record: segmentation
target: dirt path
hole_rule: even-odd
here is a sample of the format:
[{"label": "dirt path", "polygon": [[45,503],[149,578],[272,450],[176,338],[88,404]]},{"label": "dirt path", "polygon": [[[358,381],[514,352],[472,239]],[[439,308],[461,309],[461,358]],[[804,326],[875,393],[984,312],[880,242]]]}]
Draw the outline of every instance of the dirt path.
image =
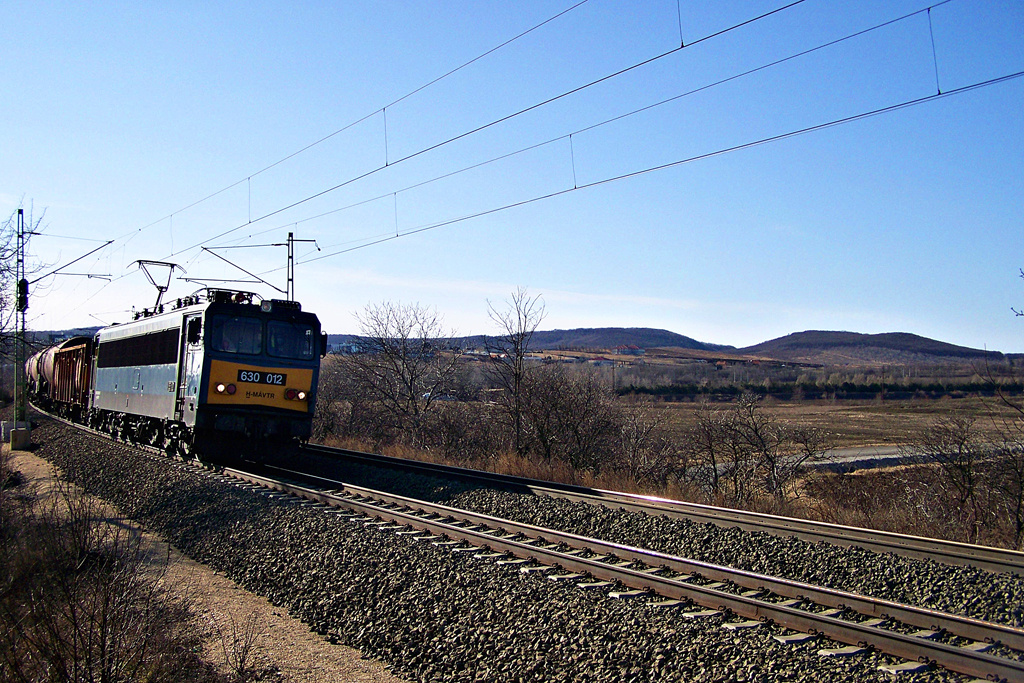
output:
[{"label": "dirt path", "polygon": [[[282,680],[298,683],[319,683],[329,681],[360,683],[397,683],[402,680],[390,675],[380,662],[362,659],[359,651],[339,645],[334,645],[310,631],[306,625],[269,603],[266,599],[243,590],[232,581],[205,566],[189,559],[153,535],[144,534],[151,548],[150,556],[161,563],[169,556],[170,561],[165,581],[190,593],[205,638],[204,659],[227,670],[227,660],[218,630],[230,640],[233,634],[241,634],[247,621],[255,620],[254,658],[260,669],[279,672]],[[26,481],[25,488],[42,497],[52,495],[55,489],[54,468],[49,462],[23,451],[14,451],[11,455],[11,469],[20,471]],[[121,519],[115,510],[109,510],[112,519]]]}]

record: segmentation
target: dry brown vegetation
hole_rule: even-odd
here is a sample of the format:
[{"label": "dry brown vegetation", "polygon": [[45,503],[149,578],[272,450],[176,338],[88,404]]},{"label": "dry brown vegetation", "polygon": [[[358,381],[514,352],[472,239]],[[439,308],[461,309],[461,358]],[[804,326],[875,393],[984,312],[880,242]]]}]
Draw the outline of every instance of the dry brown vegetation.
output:
[{"label": "dry brown vegetation", "polygon": [[[253,649],[257,635],[249,624],[226,620],[203,625],[192,610],[195,596],[189,586],[169,580],[169,551],[159,552],[133,524],[113,516],[98,500],[80,493],[70,485],[53,477],[54,489],[42,491],[28,488],[19,473],[9,468],[9,450],[0,455],[0,619],[0,681],[65,681],[69,682],[194,681],[217,683],[266,680],[263,669],[254,665]],[[220,670],[201,656],[210,628],[219,636],[225,665]]]},{"label": "dry brown vegetation", "polygon": [[[962,495],[938,467],[925,465],[859,471],[847,474],[818,473],[806,481],[808,516],[828,522],[986,545],[1022,549],[1019,478],[1016,483],[1003,472],[1004,463],[991,461],[981,464],[977,473],[986,481],[973,493],[971,504],[961,505]],[[1019,468],[1019,452],[1015,457]]]},{"label": "dry brown vegetation", "polygon": [[[495,407],[465,402],[440,403],[436,413],[422,422],[418,444],[400,438],[370,440],[354,431],[322,434],[324,443],[360,450],[374,450],[393,456],[470,467],[526,477],[818,519],[823,521],[993,545],[1020,548],[1024,539],[1024,450],[1012,408],[975,398],[893,404],[859,404],[759,402],[752,397],[724,404],[630,403],[608,396],[614,416],[605,451],[595,447],[586,461],[537,449],[518,455],[501,436],[501,424],[495,417],[483,417]],[[828,447],[892,445],[923,459],[922,463],[847,473],[800,469],[802,464],[827,463]],[[957,439],[941,435],[952,425],[968,432],[961,454],[971,454],[961,461],[945,462],[939,454],[948,453]],[[345,413],[350,410],[342,399],[332,409]],[[593,453],[603,453],[604,461],[595,461]]]},{"label": "dry brown vegetation", "polygon": [[17,496],[8,488],[0,499],[0,532],[2,536],[0,603],[0,672],[4,681],[96,681],[175,680],[176,671],[187,670],[198,673],[203,667],[188,654],[194,649],[194,636],[187,627],[187,605],[169,595],[142,556],[144,552],[137,535],[127,527],[103,519],[94,503],[64,488],[45,500]]},{"label": "dry brown vegetation", "polygon": [[[545,353],[543,359],[527,352],[529,337],[544,312],[520,289],[507,312],[490,309],[501,330],[486,359],[461,357],[425,343],[427,330],[436,328],[436,318],[412,315],[410,338],[420,341],[411,358],[395,358],[408,350],[380,347],[374,353],[328,358],[323,365],[314,434],[323,442],[406,457],[556,481],[647,493],[693,501],[1020,548],[1024,531],[1024,464],[1020,458],[1023,417],[1019,397],[1002,393],[1021,385],[1011,361],[987,372],[966,364],[819,368],[741,363],[716,365],[692,354],[658,354],[626,367],[594,367],[584,362],[594,356],[580,351]],[[826,461],[832,449],[887,445],[921,461],[913,466],[858,474],[820,473],[805,466]],[[683,386],[696,390],[674,401],[672,391]],[[380,330],[367,330],[366,338],[381,338]],[[385,305],[389,315],[403,312]]]}]

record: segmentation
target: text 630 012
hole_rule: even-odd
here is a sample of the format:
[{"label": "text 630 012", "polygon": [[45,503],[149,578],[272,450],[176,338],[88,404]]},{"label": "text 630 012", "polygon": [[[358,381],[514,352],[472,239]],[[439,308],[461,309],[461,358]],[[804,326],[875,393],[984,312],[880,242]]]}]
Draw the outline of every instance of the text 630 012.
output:
[{"label": "text 630 012", "polygon": [[276,385],[284,385],[286,382],[286,374],[246,370],[238,370],[238,382]]}]

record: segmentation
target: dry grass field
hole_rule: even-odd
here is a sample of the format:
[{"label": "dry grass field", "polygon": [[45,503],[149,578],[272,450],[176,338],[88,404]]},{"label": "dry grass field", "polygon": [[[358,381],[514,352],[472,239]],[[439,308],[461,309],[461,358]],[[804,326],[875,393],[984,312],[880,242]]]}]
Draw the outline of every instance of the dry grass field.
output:
[{"label": "dry grass field", "polygon": [[[784,423],[795,426],[815,427],[830,433],[834,448],[866,446],[899,446],[940,418],[956,415],[974,416],[981,434],[989,435],[996,442],[1003,419],[1012,418],[1012,412],[995,399],[967,398],[917,399],[906,401],[784,401],[764,399],[763,409],[775,415]],[[700,404],[696,402],[654,403],[665,427],[677,434],[695,423]],[[726,409],[729,403],[712,404]]]}]

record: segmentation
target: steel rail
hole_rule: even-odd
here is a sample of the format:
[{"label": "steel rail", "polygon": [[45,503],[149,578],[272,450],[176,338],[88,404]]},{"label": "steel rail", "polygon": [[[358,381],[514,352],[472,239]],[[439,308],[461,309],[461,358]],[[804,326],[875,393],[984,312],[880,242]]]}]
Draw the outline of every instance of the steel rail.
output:
[{"label": "steel rail", "polygon": [[457,518],[503,531],[510,535],[520,534],[564,544],[574,548],[587,548],[599,553],[656,567],[661,566],[681,574],[694,574],[717,581],[728,581],[744,588],[767,590],[784,598],[805,599],[831,608],[847,608],[871,618],[887,618],[922,628],[946,631],[954,635],[982,642],[998,642],[1015,649],[1024,650],[1024,629],[839,590],[714,564],[528,524],[379,491],[274,467],[291,477],[322,483],[351,495],[362,496],[439,516]]},{"label": "steel rail", "polygon": [[[741,585],[769,590],[778,595],[805,599],[887,617],[981,641],[997,642],[1015,648],[1024,643],[1024,630],[900,604],[731,569],[519,523],[314,477],[337,487],[329,491],[236,470],[225,470],[225,474],[261,486],[336,507],[343,507],[392,523],[431,533],[433,538],[448,537],[574,572],[586,573],[600,580],[615,581],[638,590],[651,591],[666,598],[687,600],[712,609],[727,610],[748,619],[769,620],[788,629],[823,635],[846,644],[874,647],[880,651],[915,661],[924,660],[967,675],[1012,680],[1024,680],[1024,663],[885,629],[802,610],[785,603],[774,603],[689,582],[693,577],[672,578],[624,566],[636,562],[728,581]],[[557,549],[564,545],[587,548],[603,554],[597,558],[585,558]],[[447,520],[451,519],[474,525],[467,529]],[[618,559],[619,563],[609,564],[607,559]],[[396,508],[381,507],[381,501]],[[359,500],[364,496],[375,500]]]},{"label": "steel rail", "polygon": [[381,466],[482,483],[489,485],[529,491],[535,495],[568,499],[611,508],[684,519],[786,537],[791,536],[812,542],[822,541],[835,545],[850,547],[855,546],[882,553],[889,552],[905,557],[979,568],[998,573],[1024,574],[1024,552],[937,539],[724,508],[649,496],[556,483],[451,466],[420,462],[361,452],[307,444],[305,451],[330,458],[343,458]]}]

